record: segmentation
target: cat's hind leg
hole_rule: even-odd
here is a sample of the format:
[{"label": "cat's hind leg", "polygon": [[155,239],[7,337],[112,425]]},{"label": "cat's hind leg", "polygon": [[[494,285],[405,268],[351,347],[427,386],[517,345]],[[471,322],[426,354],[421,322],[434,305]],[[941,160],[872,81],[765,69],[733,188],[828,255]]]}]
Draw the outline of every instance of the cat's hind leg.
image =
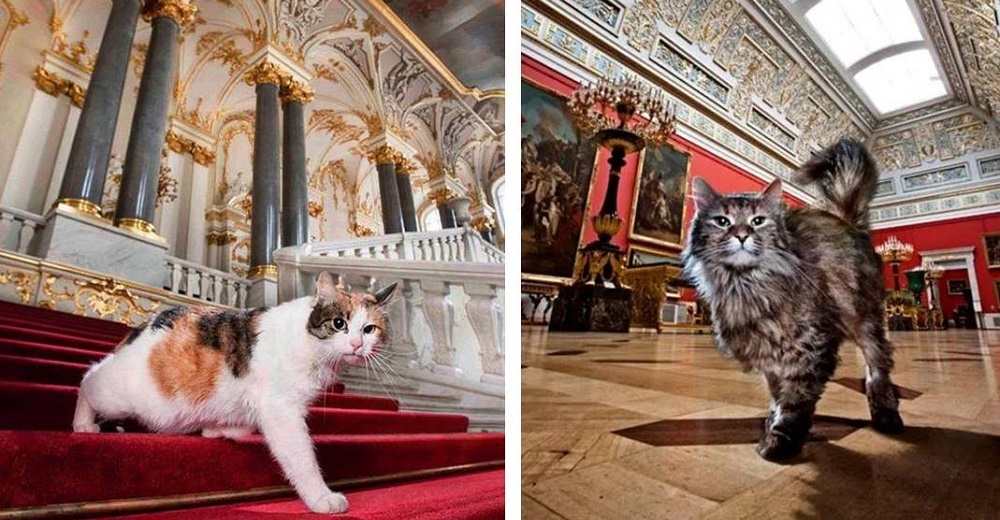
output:
[{"label": "cat's hind leg", "polygon": [[859,344],[866,362],[865,389],[874,428],[878,431],[890,434],[901,433],[905,427],[898,411],[898,396],[890,377],[890,372],[893,367],[892,346],[886,337],[881,317],[867,321],[860,335]]},{"label": "cat's hind leg", "polygon": [[76,405],[75,412],[72,424],[74,432],[83,433],[96,433],[100,432],[100,428],[96,423],[96,414],[94,410],[87,401],[83,389],[78,390],[78,397]]}]

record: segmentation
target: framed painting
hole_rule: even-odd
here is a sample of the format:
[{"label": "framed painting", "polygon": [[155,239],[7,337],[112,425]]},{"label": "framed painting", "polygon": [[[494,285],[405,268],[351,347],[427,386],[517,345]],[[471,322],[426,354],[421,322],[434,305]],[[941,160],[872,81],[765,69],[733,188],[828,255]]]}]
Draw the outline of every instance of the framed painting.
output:
[{"label": "framed painting", "polygon": [[629,239],[672,249],[682,249],[683,229],[683,219],[685,206],[687,181],[690,165],[690,155],[667,145],[659,145],[646,148],[640,158],[637,178],[635,184],[629,228]]},{"label": "framed painting", "polygon": [[521,89],[521,258],[522,278],[545,280],[567,280],[572,276],[585,217],[586,203],[592,180],[596,155],[596,146],[589,137],[581,135],[571,121],[564,97],[522,78]]},{"label": "framed painting", "polygon": [[984,244],[984,250],[987,262],[987,266],[989,269],[1000,268],[1000,234],[987,234],[983,236]]},{"label": "framed painting", "polygon": [[656,249],[630,243],[628,251],[628,256],[627,267],[643,267],[661,265],[671,265],[680,266],[680,261],[676,253],[671,253]]},{"label": "framed painting", "polygon": [[948,295],[962,295],[964,291],[969,288],[969,282],[966,280],[948,280],[947,285]]}]

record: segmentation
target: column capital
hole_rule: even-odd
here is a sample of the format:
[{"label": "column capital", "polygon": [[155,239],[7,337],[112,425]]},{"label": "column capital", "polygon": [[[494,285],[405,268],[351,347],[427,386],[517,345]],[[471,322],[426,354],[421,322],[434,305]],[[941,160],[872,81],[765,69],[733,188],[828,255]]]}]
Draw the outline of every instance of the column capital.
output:
[{"label": "column capital", "polygon": [[255,86],[261,84],[273,84],[277,86],[283,85],[286,81],[288,74],[283,68],[270,61],[262,61],[245,73],[244,80],[248,85]]},{"label": "column capital", "polygon": [[477,231],[482,231],[488,229],[493,229],[495,225],[494,224],[491,217],[487,216],[481,216],[474,218],[470,221],[470,225]]},{"label": "column capital", "polygon": [[315,92],[309,85],[303,82],[297,81],[288,76],[286,76],[281,87],[281,98],[283,102],[297,102],[304,105],[312,101],[315,97]]},{"label": "column capital", "polygon": [[428,194],[428,198],[436,204],[441,205],[446,204],[448,201],[457,196],[457,194],[449,188],[446,187],[440,188],[433,191]]},{"label": "column capital", "polygon": [[416,168],[414,162],[397,152],[398,156],[394,157],[395,171],[396,174],[402,176],[409,176]]},{"label": "column capital", "polygon": [[142,9],[142,16],[145,21],[149,22],[158,17],[168,17],[175,21],[179,26],[183,26],[193,21],[198,9],[190,0],[148,0],[144,2]]},{"label": "column capital", "polygon": [[399,162],[406,160],[400,152],[385,144],[382,144],[370,149],[366,153],[367,158],[374,164],[396,164]]}]

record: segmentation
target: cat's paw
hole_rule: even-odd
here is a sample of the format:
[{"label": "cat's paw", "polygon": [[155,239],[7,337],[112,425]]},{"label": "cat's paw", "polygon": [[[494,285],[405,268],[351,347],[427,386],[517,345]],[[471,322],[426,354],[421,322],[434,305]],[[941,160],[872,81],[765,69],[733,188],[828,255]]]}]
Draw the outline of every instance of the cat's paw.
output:
[{"label": "cat's paw", "polygon": [[897,410],[891,409],[881,409],[872,413],[872,425],[875,430],[887,434],[899,434],[903,432],[904,428],[904,424]]},{"label": "cat's paw", "polygon": [[79,433],[100,433],[100,426],[94,423],[74,423],[73,426],[73,431]]},{"label": "cat's paw", "polygon": [[312,512],[326,514],[343,513],[348,510],[348,502],[345,495],[327,489],[325,492],[315,497],[303,500]]},{"label": "cat's paw", "polygon": [[771,430],[764,433],[757,446],[757,453],[763,458],[772,462],[787,461],[794,458],[802,452],[803,443],[795,440],[782,433]]}]

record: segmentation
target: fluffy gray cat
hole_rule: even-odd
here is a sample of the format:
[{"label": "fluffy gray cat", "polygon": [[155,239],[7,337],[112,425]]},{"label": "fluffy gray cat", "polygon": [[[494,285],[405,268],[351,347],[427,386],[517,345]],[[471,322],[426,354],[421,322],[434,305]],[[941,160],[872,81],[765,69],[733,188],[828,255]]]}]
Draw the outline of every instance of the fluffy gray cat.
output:
[{"label": "fluffy gray cat", "polygon": [[686,276],[693,282],[701,298],[710,306],[714,336],[721,351],[738,359],[744,368],[762,373],[773,400],[757,450],[764,459],[781,460],[798,456],[810,429],[816,404],[836,367],[841,343],[849,339],[860,346],[867,364],[866,391],[874,428],[885,433],[900,433],[904,427],[898,412],[898,399],[889,375],[893,366],[892,347],[885,335],[883,320],[884,287],[881,261],[871,244],[867,210],[877,185],[878,173],[872,157],[859,142],[844,139],[813,157],[799,172],[803,182],[816,184],[821,193],[814,207],[787,210],[781,200],[781,180],[775,180],[762,193],[720,195],[699,177],[693,180],[693,197],[697,208],[682,256]]}]

